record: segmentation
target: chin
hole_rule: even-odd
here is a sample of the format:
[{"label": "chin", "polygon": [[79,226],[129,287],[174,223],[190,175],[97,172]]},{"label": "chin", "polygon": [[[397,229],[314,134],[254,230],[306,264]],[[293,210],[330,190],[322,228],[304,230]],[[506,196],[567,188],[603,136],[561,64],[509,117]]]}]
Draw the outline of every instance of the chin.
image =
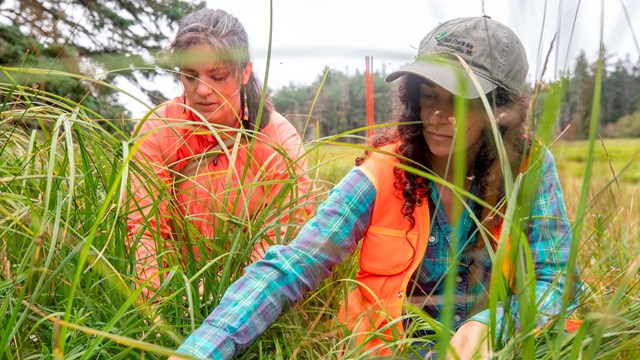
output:
[{"label": "chin", "polygon": [[429,148],[430,155],[436,157],[448,157],[451,152],[452,154],[452,150],[451,147],[441,146],[443,145],[433,146],[429,146],[429,144],[427,144]]},{"label": "chin", "polygon": [[202,121],[211,122],[211,117],[212,117],[210,113],[202,112],[194,112],[193,117],[195,122],[196,121]]}]

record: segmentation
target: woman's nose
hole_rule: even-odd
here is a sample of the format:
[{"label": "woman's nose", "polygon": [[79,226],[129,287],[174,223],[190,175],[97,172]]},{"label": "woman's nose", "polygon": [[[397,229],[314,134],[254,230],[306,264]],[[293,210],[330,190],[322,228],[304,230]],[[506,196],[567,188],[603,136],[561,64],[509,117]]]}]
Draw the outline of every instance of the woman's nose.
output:
[{"label": "woman's nose", "polygon": [[214,90],[212,86],[203,81],[199,81],[197,86],[196,91],[198,95],[199,96],[204,98],[209,96],[210,95],[214,92]]},{"label": "woman's nose", "polygon": [[452,107],[450,106],[435,106],[432,110],[428,119],[430,123],[435,124],[444,124],[455,123],[455,119]]}]

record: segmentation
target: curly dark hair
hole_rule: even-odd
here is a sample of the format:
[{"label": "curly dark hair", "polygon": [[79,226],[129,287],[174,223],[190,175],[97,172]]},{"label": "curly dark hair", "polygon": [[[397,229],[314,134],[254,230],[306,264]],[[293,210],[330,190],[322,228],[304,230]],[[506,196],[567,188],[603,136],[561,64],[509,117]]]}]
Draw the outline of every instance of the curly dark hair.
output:
[{"label": "curly dark hair", "polygon": [[[402,124],[386,130],[372,139],[372,147],[379,148],[390,143],[399,143],[397,153],[400,157],[399,162],[404,165],[426,171],[432,171],[429,157],[430,151],[423,134],[423,125],[420,121],[420,87],[426,80],[412,75],[405,75],[400,81],[397,91],[397,101],[394,120]],[[525,130],[526,116],[525,99],[501,87],[499,87],[486,95],[494,112],[512,173],[516,174],[520,168],[523,154],[527,143]],[[504,181],[496,146],[490,127],[486,127],[478,146],[478,150],[468,170],[467,177],[475,179],[479,197],[495,208],[504,196]],[[429,195],[429,189],[423,177],[396,167],[394,171],[395,179],[394,186],[397,194],[401,194],[403,201],[402,214],[411,224],[412,229],[415,225],[414,210],[419,198]],[[486,209],[476,205],[476,217],[481,220],[501,221],[497,217],[492,220],[490,215],[494,209]],[[356,159],[356,165],[360,165],[369,155],[368,151]]]}]

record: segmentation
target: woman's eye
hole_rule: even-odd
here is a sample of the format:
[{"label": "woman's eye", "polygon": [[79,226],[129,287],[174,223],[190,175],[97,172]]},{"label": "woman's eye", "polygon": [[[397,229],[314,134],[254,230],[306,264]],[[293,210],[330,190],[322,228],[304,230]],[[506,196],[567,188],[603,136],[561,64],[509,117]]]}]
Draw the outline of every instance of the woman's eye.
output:
[{"label": "woman's eye", "polygon": [[219,82],[225,81],[228,77],[229,74],[227,73],[220,73],[216,72],[216,73],[211,74],[210,73],[209,78],[214,81]]}]

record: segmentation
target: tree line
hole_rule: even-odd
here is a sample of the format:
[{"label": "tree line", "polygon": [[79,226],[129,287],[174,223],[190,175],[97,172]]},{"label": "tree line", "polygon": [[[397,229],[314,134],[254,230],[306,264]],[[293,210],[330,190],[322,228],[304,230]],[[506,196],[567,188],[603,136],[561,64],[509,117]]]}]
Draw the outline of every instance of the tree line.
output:
[{"label": "tree line", "polygon": [[[275,92],[272,96],[276,109],[287,117],[296,127],[306,140],[340,134],[349,132],[349,136],[342,137],[340,141],[358,142],[367,134],[366,130],[354,131],[367,126],[366,96],[366,87],[365,74],[357,70],[352,75],[326,68],[311,85],[288,85]],[[373,75],[374,120],[376,124],[390,120],[392,116],[392,106],[393,100],[391,95],[392,87],[385,83],[383,73],[376,71]]]},{"label": "tree line", "polygon": [[[640,57],[634,64],[629,57],[613,60],[604,55],[604,61],[600,103],[598,107],[600,135],[604,137],[640,137]],[[572,72],[563,79],[565,92],[562,103],[559,124],[563,129],[569,127],[569,139],[587,139],[590,121],[592,114],[593,102],[596,80],[597,61],[589,63],[583,51],[577,58]]]},{"label": "tree line", "polygon": [[[325,69],[326,79],[323,71],[311,85],[291,85],[281,88],[272,95],[276,108],[288,118],[309,139],[319,136],[339,134],[367,126],[366,109],[365,74],[357,70],[351,75],[340,71]],[[605,57],[599,112],[599,132],[602,137],[640,137],[640,59],[634,63],[628,58],[613,61]],[[561,89],[562,93],[556,131],[568,140],[587,139],[592,113],[597,61],[590,63],[583,51],[576,60],[572,71],[556,80],[542,85],[537,107],[542,108],[548,96],[547,92],[552,88]],[[395,84],[384,83],[385,71],[375,71],[374,76],[375,120],[376,124],[392,120],[393,114]],[[533,93],[533,85],[529,85],[529,94]]]}]

